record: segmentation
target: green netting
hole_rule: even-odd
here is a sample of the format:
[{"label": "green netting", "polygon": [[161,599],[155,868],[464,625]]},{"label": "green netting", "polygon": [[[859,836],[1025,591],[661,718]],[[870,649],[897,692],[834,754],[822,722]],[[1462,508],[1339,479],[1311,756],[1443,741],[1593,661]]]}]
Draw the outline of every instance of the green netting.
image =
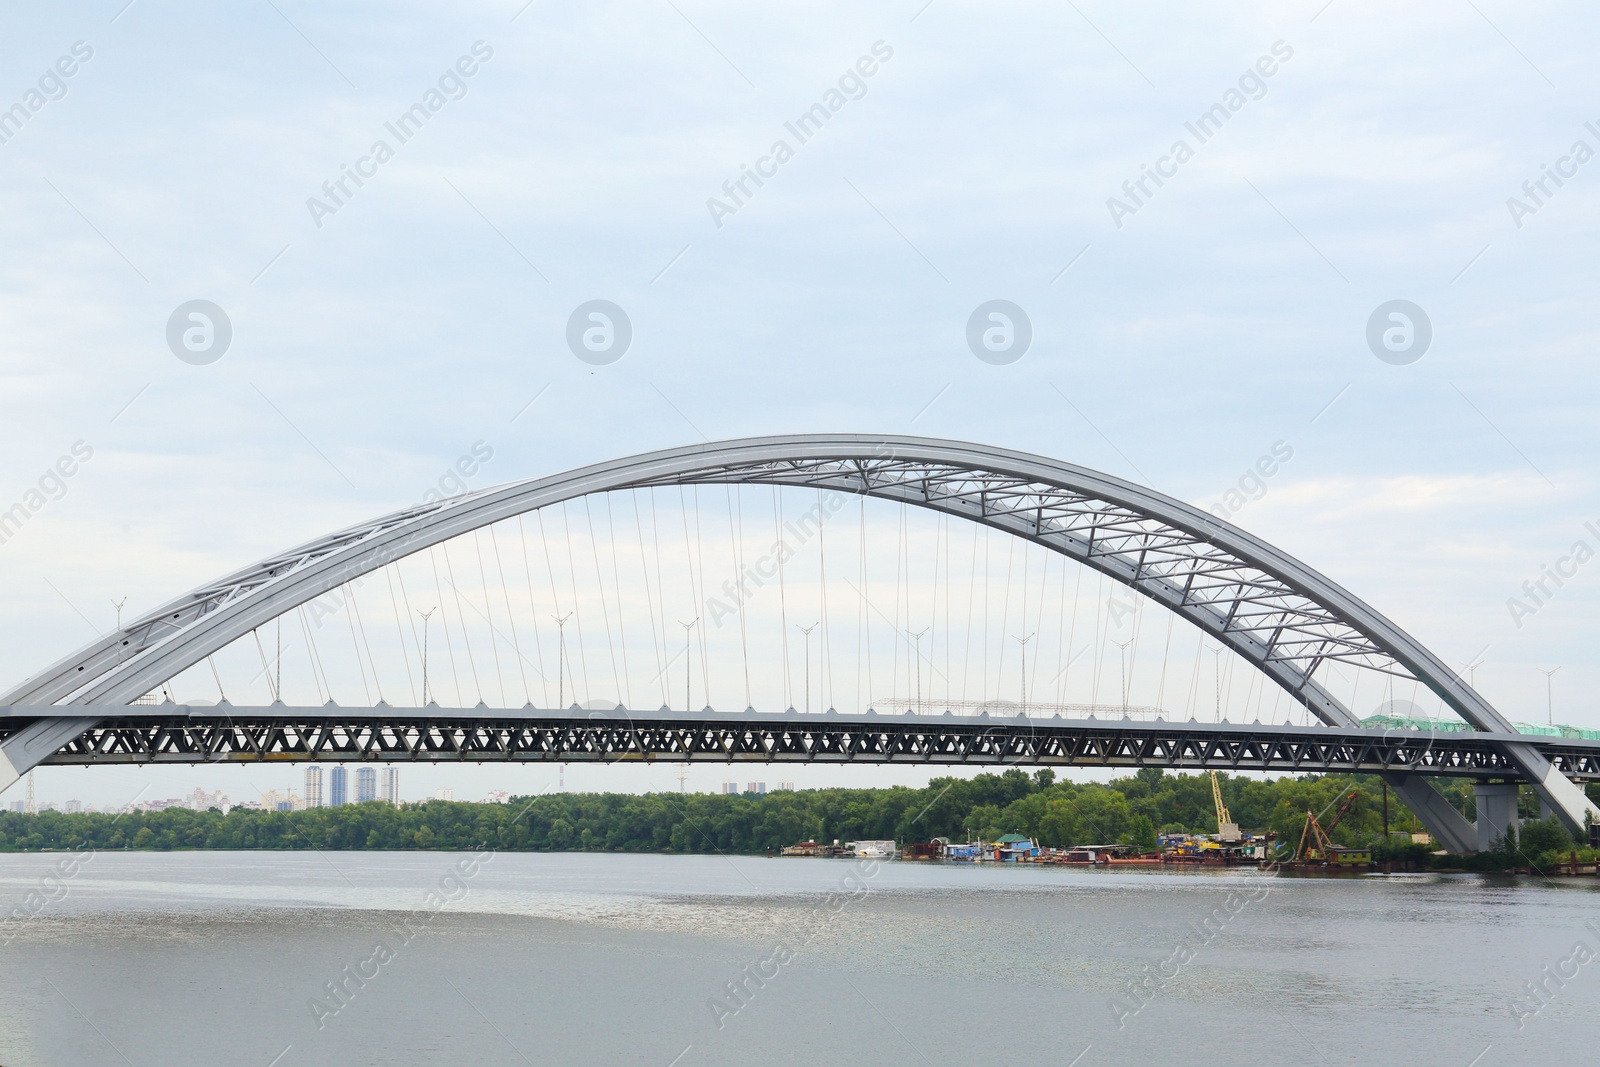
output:
[{"label": "green netting", "polygon": [[[1374,715],[1361,720],[1364,727],[1372,729],[1405,729],[1423,732],[1469,732],[1473,729],[1466,723],[1458,719],[1442,719],[1438,720],[1384,715]],[[1564,724],[1549,725],[1519,722],[1511,724],[1520,732],[1531,735],[1600,740],[1600,730],[1584,729]]]}]

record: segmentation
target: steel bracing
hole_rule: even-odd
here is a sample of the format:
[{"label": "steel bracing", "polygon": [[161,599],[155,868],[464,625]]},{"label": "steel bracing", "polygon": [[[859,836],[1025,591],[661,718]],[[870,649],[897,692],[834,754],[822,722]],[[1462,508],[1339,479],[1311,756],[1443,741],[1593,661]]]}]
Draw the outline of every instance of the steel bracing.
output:
[{"label": "steel bracing", "polygon": [[[1401,628],[1335,583],[1275,547],[1191,505],[1119,478],[1063,462],[988,446],[917,437],[823,434],[762,437],[665,450],[464,494],[406,510],[306,543],[194,590],[96,641],[0,696],[2,704],[59,706],[59,718],[42,718],[0,743],[0,787],[98,722],[78,706],[127,705],[231,642],[315,597],[411,553],[515,515],[595,493],[680,484],[772,484],[901,501],[991,526],[1076,559],[1188,619],[1256,667],[1332,728],[1354,729],[1357,717],[1317,680],[1324,666],[1342,662],[1424,685],[1473,728],[1495,736],[1491,744],[1574,830],[1599,811],[1532,738],[1524,738],[1465,681]],[[1396,785],[1419,815],[1440,810],[1431,787],[1413,779]]]},{"label": "steel bracing", "polygon": [[[104,717],[43,761],[55,765],[297,761],[913,763],[934,765],[1199,768],[1282,773],[1359,773],[1504,778],[1520,772],[1499,746],[1508,738],[1488,733],[1393,731],[1336,728],[990,716],[707,713],[466,708],[364,708],[161,704],[94,709]],[[1600,780],[1600,741],[1540,737],[1534,744],[1547,759],[1575,780]],[[0,736],[41,708],[0,709]]]}]

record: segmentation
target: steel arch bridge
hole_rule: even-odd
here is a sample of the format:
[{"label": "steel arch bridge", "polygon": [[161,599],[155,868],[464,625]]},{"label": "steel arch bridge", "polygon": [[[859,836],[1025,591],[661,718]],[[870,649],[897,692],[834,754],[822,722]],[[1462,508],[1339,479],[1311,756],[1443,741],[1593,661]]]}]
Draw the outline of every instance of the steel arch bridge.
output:
[{"label": "steel arch bridge", "polygon": [[[1420,642],[1339,585],[1279,549],[1191,505],[1117,477],[1045,457],[983,445],[911,436],[813,434],[758,437],[662,450],[490,488],[409,508],[304,544],[197,588],[85,646],[0,696],[0,789],[41,762],[90,762],[109,736],[100,724],[135,712],[128,705],[250,631],[355,578],[448,539],[533,510],[601,492],[692,484],[769,485],[875,497],[964,518],[1053,550],[1111,578],[1188,620],[1263,673],[1331,729],[1361,732],[1357,717],[1314,677],[1325,663],[1345,663],[1421,684],[1484,737],[1474,742],[1495,754],[1495,773],[1528,781],[1575,832],[1600,812],[1561,768],[1581,773],[1572,756],[1526,737]],[[1449,848],[1470,849],[1473,829],[1419,774],[1440,772],[1393,761],[1384,766],[1393,786]]]}]

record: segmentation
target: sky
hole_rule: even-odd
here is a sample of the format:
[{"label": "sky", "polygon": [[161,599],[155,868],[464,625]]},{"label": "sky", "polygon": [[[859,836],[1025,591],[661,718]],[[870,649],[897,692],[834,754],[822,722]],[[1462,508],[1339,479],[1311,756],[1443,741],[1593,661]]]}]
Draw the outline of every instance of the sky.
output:
[{"label": "sky", "polygon": [[[202,5],[118,0],[11,8],[0,19],[0,194],[0,509],[29,512],[0,545],[0,686],[27,677],[128,616],[283,547],[417,501],[480,443],[493,448],[474,488],[698,440],[805,430],[916,433],[1023,449],[1123,476],[1210,508],[1277,447],[1293,453],[1230,517],[1351,589],[1420,638],[1513,719],[1544,719],[1548,668],[1555,719],[1598,728],[1597,564],[1571,558],[1577,542],[1600,551],[1592,315],[1600,140],[1590,13],[1506,2],[1153,4],[816,3],[784,9],[707,2]],[[271,788],[229,771],[41,770],[40,797],[111,803],[123,792]],[[540,789],[546,768],[405,768],[408,792]],[[1017,359],[979,358],[968,319],[994,299],[1019,307],[1032,339]],[[630,327],[626,350],[579,358],[589,301],[620,307]],[[676,773],[568,767],[567,788],[676,788]],[[915,773],[861,768],[810,783],[920,781]],[[1565,557],[1571,575],[1533,601],[1524,588]],[[708,768],[689,787],[715,789],[726,775]],[[185,346],[194,306],[212,318]],[[739,780],[801,778],[772,766]]]}]

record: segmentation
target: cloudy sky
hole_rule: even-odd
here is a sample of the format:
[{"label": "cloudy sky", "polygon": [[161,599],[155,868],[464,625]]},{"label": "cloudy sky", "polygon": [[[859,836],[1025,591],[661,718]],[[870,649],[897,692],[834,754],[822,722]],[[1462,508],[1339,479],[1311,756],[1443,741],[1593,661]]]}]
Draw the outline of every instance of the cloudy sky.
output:
[{"label": "cloudy sky", "polygon": [[[1599,728],[1596,598],[1600,563],[1586,564],[1536,611],[1515,620],[1507,602],[1600,525],[1595,479],[1594,247],[1600,142],[1588,14],[1487,0],[1382,5],[1343,0],[1280,4],[808,4],[783,10],[707,2],[212,5],[115,0],[8,10],[0,38],[0,341],[0,508],[29,511],[0,547],[0,685],[10,686],[128,615],[296,541],[414,502],[478,441],[494,447],[478,486],[658,447],[780,430],[920,433],[1011,446],[1100,468],[1210,507],[1279,441],[1294,455],[1233,518],[1343,583],[1459,665],[1510,718],[1542,719],[1551,666],[1557,719]],[[623,308],[633,332],[623,357],[603,366],[577,359],[566,338],[574,309],[597,298]],[[994,298],[1020,306],[1033,332],[1022,358],[997,366],[968,347],[968,317]],[[219,359],[186,362],[169,343],[169,318],[197,299],[222,308],[232,333]],[[1368,320],[1395,299],[1413,303],[1411,348],[1378,358]],[[42,773],[41,794],[98,796],[85,771]],[[829,117],[802,141],[788,126],[820,103]],[[185,768],[123,782],[203,785]],[[45,474],[75,448],[91,455],[58,483]],[[413,769],[419,789],[447,772]]]}]

